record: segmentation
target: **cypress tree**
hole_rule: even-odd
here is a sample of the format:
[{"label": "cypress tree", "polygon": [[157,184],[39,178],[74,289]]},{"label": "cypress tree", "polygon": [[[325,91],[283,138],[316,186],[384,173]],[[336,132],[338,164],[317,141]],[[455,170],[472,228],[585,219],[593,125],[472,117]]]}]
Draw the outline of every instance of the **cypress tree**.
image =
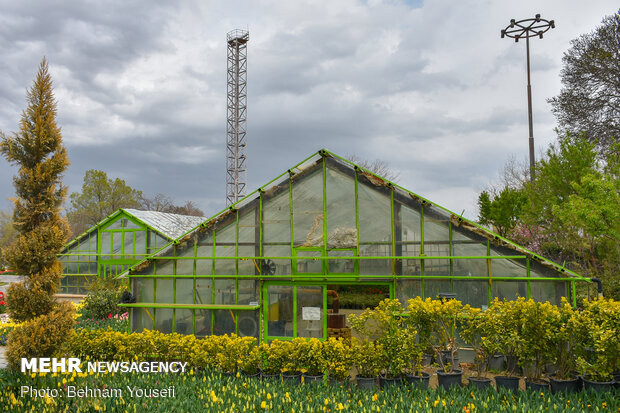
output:
[{"label": "cypress tree", "polygon": [[55,306],[54,296],[62,273],[62,267],[56,256],[65,243],[69,232],[67,222],[59,212],[66,195],[66,189],[62,184],[62,175],[69,163],[62,141],[61,131],[56,122],[57,109],[46,59],[43,59],[33,85],[27,92],[27,109],[22,113],[19,131],[9,136],[1,134],[0,153],[11,163],[20,167],[18,173],[14,178],[16,197],[11,199],[14,203],[13,220],[19,235],[15,241],[3,250],[3,255],[10,269],[27,278],[24,282],[10,285],[6,294],[10,317],[18,321],[24,321],[49,313]]}]

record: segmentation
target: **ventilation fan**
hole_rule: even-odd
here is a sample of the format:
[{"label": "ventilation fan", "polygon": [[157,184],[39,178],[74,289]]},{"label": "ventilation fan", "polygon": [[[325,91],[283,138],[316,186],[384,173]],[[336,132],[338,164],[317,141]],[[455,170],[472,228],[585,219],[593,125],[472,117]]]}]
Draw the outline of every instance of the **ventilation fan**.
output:
[{"label": "ventilation fan", "polygon": [[264,275],[274,275],[276,270],[276,266],[274,262],[269,259],[267,259],[262,261],[261,272]]}]

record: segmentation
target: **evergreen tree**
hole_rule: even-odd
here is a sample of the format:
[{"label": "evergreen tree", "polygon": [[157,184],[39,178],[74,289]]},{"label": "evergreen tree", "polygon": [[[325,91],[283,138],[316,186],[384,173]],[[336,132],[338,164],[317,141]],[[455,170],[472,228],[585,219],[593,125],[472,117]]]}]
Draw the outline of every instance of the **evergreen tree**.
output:
[{"label": "evergreen tree", "polygon": [[19,131],[9,136],[1,135],[0,152],[11,163],[19,166],[19,174],[13,178],[17,196],[11,200],[14,204],[13,221],[18,234],[17,239],[3,250],[3,256],[9,268],[19,274],[27,276],[25,282],[11,285],[7,292],[7,298],[9,314],[18,321],[29,320],[49,312],[54,308],[54,295],[62,273],[62,267],[56,256],[67,240],[68,232],[67,222],[60,214],[60,207],[66,195],[66,189],[62,186],[61,177],[69,163],[65,149],[62,144],[61,130],[56,123],[56,102],[54,98],[47,62],[44,58],[32,87],[27,93],[28,108],[22,113]]}]

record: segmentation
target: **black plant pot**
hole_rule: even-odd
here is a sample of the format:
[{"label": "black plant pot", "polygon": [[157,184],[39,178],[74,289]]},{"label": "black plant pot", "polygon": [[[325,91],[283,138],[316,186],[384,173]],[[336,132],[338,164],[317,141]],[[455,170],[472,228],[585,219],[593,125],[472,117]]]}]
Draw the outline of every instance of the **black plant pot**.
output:
[{"label": "black plant pot", "polygon": [[552,393],[565,392],[577,392],[581,390],[581,379],[577,378],[565,380],[555,378],[555,376],[550,376],[549,378],[551,391]]},{"label": "black plant pot", "polygon": [[389,378],[380,376],[379,379],[380,387],[384,389],[390,387],[397,387],[401,385],[402,384],[402,380],[400,377],[396,378]]},{"label": "black plant pot", "polygon": [[479,389],[492,388],[492,381],[490,378],[484,377],[469,377],[468,379],[469,383],[469,387],[475,388]]},{"label": "black plant pot", "polygon": [[537,382],[526,379],[525,384],[526,382],[526,390],[528,390],[538,392],[545,392],[549,390],[549,381],[545,380],[541,380]]},{"label": "black plant pot", "polygon": [[302,374],[304,384],[310,384],[317,385],[323,383],[324,379],[324,375],[310,375]]},{"label": "black plant pot", "polygon": [[254,373],[250,374],[242,371],[241,374],[242,376],[250,378],[260,378],[261,373],[259,372]]},{"label": "black plant pot", "polygon": [[377,388],[378,386],[376,377],[363,377],[357,376],[356,379],[357,387],[361,389],[369,390],[373,390]]},{"label": "black plant pot", "polygon": [[599,392],[605,392],[613,390],[615,386],[615,382],[614,380],[607,382],[598,382],[591,380],[591,376],[586,375],[581,378],[583,383],[583,388],[586,390],[593,390]]},{"label": "black plant pot", "polygon": [[512,391],[518,391],[519,387],[520,377],[514,376],[495,376],[495,380],[498,391],[501,387],[502,388]]},{"label": "black plant pot", "polygon": [[280,380],[280,374],[269,374],[261,371],[260,376],[261,379],[264,380],[268,380],[273,381]]},{"label": "black plant pot", "polygon": [[505,367],[505,359],[504,355],[493,355],[489,360],[489,369],[497,371],[503,371]]},{"label": "black plant pot", "polygon": [[437,371],[438,379],[438,386],[444,389],[447,390],[451,387],[461,387],[462,371],[460,370],[454,370],[450,372]]},{"label": "black plant pot", "polygon": [[286,382],[295,384],[299,384],[301,381],[301,374],[299,373],[291,372],[293,373],[286,374],[282,374],[282,378],[283,382]]},{"label": "black plant pot", "polygon": [[424,353],[422,359],[422,365],[426,366],[430,366],[432,363],[433,359],[433,355],[431,354]]},{"label": "black plant pot", "polygon": [[406,383],[410,384],[413,387],[421,389],[428,389],[429,387],[430,374],[425,372],[419,372],[419,375],[406,375],[405,379]]}]

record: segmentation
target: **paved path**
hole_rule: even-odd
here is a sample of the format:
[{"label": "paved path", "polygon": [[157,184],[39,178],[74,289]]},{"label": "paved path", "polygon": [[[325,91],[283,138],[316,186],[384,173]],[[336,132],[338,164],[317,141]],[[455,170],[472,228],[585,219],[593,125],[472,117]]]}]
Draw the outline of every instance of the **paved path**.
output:
[{"label": "paved path", "polygon": [[21,276],[7,275],[0,275],[0,283],[8,283],[5,285],[0,285],[0,292],[6,293],[6,291],[10,283],[23,281],[22,280],[26,277]]},{"label": "paved path", "polygon": [[6,361],[5,354],[6,349],[4,346],[0,346],[0,369],[8,368],[7,367],[8,365]]}]

